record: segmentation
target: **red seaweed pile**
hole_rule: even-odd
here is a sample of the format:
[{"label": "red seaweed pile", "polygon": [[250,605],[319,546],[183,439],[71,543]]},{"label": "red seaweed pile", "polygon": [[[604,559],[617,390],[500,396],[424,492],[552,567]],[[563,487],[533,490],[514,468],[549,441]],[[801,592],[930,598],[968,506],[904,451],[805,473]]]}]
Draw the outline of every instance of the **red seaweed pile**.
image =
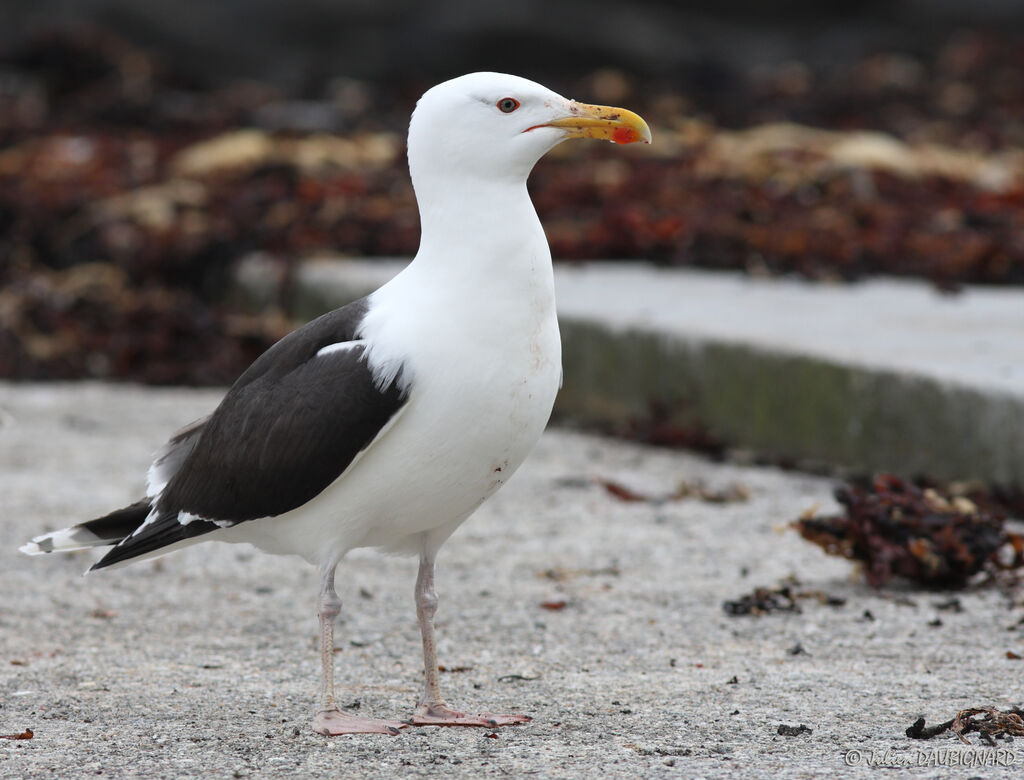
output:
[{"label": "red seaweed pile", "polygon": [[836,489],[836,498],[845,510],[843,514],[821,517],[810,514],[795,521],[793,525],[804,538],[820,546],[828,553],[861,562],[867,583],[879,588],[895,577],[901,577],[928,588],[957,589],[967,586],[979,575],[989,577],[1024,566],[1024,536],[1006,529],[1007,511],[1014,511],[1011,504],[1000,502],[998,494],[980,492],[972,498],[970,491],[918,485],[890,475],[879,475],[868,485],[849,484]]},{"label": "red seaweed pile", "polygon": [[[418,218],[401,143],[410,109],[425,83],[371,85],[342,78],[325,81],[300,100],[266,84],[201,84],[149,52],[98,29],[46,33],[0,53],[0,378],[98,377],[164,383],[216,384],[229,381],[288,327],[282,313],[263,321],[245,319],[229,297],[235,266],[257,252],[279,264],[286,285],[291,264],[313,254],[412,255],[418,243]],[[706,69],[651,81],[612,70],[550,85],[568,94],[637,108],[654,126],[654,146],[612,154],[600,145],[564,145],[539,165],[530,184],[556,259],[617,258],[823,279],[851,279],[878,273],[927,278],[948,289],[967,282],[1024,284],[1024,78],[1024,44],[1012,34],[960,33],[927,54],[880,53],[826,74],[799,63],[709,75]]]}]

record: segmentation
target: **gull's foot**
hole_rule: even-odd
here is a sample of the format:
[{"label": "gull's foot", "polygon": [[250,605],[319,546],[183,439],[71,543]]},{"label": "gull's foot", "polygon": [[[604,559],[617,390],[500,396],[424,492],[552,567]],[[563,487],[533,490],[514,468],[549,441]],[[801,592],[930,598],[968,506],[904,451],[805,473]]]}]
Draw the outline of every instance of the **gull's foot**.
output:
[{"label": "gull's foot", "polygon": [[333,736],[347,734],[384,734],[393,736],[398,734],[400,729],[404,728],[409,724],[399,721],[389,721],[355,716],[343,713],[336,709],[318,711],[312,726],[316,732],[328,736]]},{"label": "gull's foot", "polygon": [[527,723],[532,720],[529,716],[513,714],[493,714],[489,713],[471,714],[455,711],[443,704],[421,704],[417,708],[412,717],[407,723],[414,726],[425,726],[429,725],[444,726],[469,726],[490,728]]}]

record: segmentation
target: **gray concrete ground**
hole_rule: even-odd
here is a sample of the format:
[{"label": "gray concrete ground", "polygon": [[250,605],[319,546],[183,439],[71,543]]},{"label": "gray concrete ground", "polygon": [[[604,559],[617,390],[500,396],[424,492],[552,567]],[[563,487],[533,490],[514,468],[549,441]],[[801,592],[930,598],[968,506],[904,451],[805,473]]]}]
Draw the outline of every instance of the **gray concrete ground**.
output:
[{"label": "gray concrete ground", "polygon": [[[830,483],[819,478],[708,462],[697,457],[559,430],[550,430],[518,475],[450,540],[439,558],[439,641],[446,695],[458,707],[530,713],[532,724],[501,730],[419,728],[394,736],[322,738],[309,729],[316,693],[315,571],[299,560],[267,556],[243,546],[200,545],[157,560],[81,578],[94,553],[27,558],[14,549],[36,533],[101,513],[138,497],[150,452],[177,427],[207,412],[220,396],[215,391],[159,390],[97,384],[0,385],[0,735],[34,730],[31,741],[0,740],[0,776],[7,777],[475,777],[876,777],[882,765],[918,764],[916,777],[1020,775],[1024,744],[967,748],[948,736],[924,743],[908,740],[903,731],[922,713],[935,722],[971,705],[1020,706],[1020,663],[1005,656],[1021,648],[1020,610],[995,591],[965,592],[960,613],[937,610],[945,595],[908,590],[874,592],[852,579],[849,563],[829,558],[783,526],[811,505],[831,508]],[[415,702],[422,672],[411,594],[415,561],[359,551],[348,558],[339,579],[344,606],[336,640],[341,700],[375,716],[408,716]],[[819,590],[847,600],[838,608],[806,599],[802,613],[742,618],[726,616],[721,603],[793,574],[800,590]],[[740,482],[750,490],[749,501],[718,505],[693,500],[627,503],[610,496],[593,480],[607,477],[652,494],[670,494],[683,479],[718,488]],[[998,760],[1011,766],[966,769],[949,764]],[[778,725],[807,725],[811,733],[780,737]],[[565,601],[559,611],[541,605]]]},{"label": "gray concrete ground", "polygon": [[[1024,291],[971,287],[957,295],[944,295],[925,282],[879,279],[851,285],[814,284],[792,279],[757,279],[743,274],[657,268],[634,262],[556,266],[556,283],[564,350],[565,390],[559,395],[558,412],[584,422],[614,424],[648,413],[651,399],[678,406],[679,422],[697,420],[732,444],[871,471],[884,470],[954,479],[977,478],[1024,485]],[[300,316],[312,316],[372,291],[404,266],[406,261],[342,261],[326,259],[304,263],[293,281],[294,307]],[[239,282],[257,300],[266,300],[272,281],[266,265],[254,260],[243,269]]]}]

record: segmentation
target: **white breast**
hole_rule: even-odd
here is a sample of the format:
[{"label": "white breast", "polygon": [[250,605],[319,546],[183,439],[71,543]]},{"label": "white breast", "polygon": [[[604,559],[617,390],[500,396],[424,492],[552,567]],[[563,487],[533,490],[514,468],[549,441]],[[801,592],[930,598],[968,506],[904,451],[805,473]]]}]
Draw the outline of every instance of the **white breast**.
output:
[{"label": "white breast", "polygon": [[[405,464],[403,482],[394,501],[385,502],[396,517],[379,517],[367,536],[367,544],[397,547],[389,537],[459,523],[511,476],[533,447],[548,421],[560,379],[561,355],[550,264],[545,244],[530,263],[524,263],[523,273],[479,274],[469,285],[464,277],[456,284],[432,286],[437,292],[425,298],[418,268],[375,294],[373,303],[380,306],[380,317],[369,316],[363,337],[378,346],[371,359],[387,363],[391,354],[404,354],[413,384],[407,411],[390,440],[380,442],[379,460],[398,458]],[[416,300],[416,316],[403,317],[395,311],[399,302]]]},{"label": "white breast", "polygon": [[270,551],[296,553],[316,563],[354,547],[373,546],[399,552],[419,550],[425,531],[436,535],[438,544],[514,473],[540,437],[549,418],[561,376],[561,354],[549,253],[538,223],[536,235],[519,238],[513,254],[504,253],[504,265],[492,258],[447,258],[440,264],[421,254],[405,271],[371,296],[371,306],[359,336],[368,346],[369,363],[380,376],[394,376],[399,370],[411,382],[409,401],[394,421],[340,478],[306,505],[280,517],[246,523],[248,540]]}]

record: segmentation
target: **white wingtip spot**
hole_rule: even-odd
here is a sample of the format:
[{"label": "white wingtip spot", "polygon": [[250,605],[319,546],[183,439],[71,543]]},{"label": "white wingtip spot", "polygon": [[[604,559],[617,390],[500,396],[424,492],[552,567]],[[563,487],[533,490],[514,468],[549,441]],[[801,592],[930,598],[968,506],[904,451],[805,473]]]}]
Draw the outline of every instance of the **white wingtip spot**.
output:
[{"label": "white wingtip spot", "polygon": [[36,555],[43,554],[45,551],[37,544],[33,541],[23,545],[18,548],[19,552],[28,555]]},{"label": "white wingtip spot", "polygon": [[340,342],[327,345],[319,349],[316,354],[316,357],[319,357],[342,351],[347,351],[363,345],[366,343],[362,340],[351,340],[353,341]]}]

